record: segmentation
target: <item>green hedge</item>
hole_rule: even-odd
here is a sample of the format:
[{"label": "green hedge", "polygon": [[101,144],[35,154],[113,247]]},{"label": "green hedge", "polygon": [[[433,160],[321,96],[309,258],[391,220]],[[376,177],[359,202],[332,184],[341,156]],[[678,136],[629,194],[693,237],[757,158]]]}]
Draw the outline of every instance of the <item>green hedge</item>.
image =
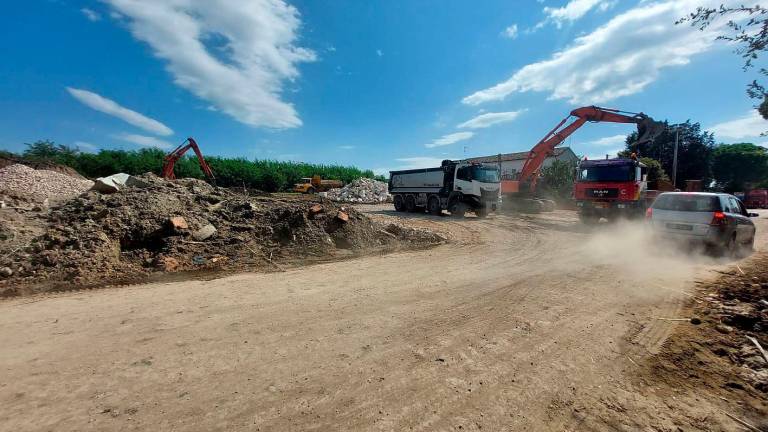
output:
[{"label": "green hedge", "polygon": [[[269,160],[249,160],[242,158],[205,157],[213,171],[217,185],[227,187],[245,187],[269,192],[288,191],[303,177],[318,175],[325,179],[335,179],[348,183],[358,178],[364,177],[384,180],[381,176],[376,177],[371,170],[362,170],[355,167]],[[22,159],[37,161],[45,160],[72,167],[84,176],[91,178],[102,177],[121,172],[136,175],[148,172],[160,174],[165,153],[158,149],[142,149],[134,151],[116,150],[102,150],[97,153],[83,153],[69,147],[56,144],[50,141],[40,141],[28,145],[28,149],[21,155]],[[177,161],[174,172],[178,178],[188,177],[206,179],[193,153]]]}]

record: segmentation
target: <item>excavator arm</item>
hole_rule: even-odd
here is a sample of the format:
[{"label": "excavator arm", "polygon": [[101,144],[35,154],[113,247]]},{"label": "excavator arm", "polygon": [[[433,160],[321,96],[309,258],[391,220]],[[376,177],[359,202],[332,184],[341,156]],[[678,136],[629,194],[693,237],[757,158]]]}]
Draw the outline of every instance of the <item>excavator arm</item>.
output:
[{"label": "excavator arm", "polygon": [[517,192],[527,188],[531,193],[535,192],[536,184],[540,170],[546,158],[551,155],[556,147],[587,122],[634,123],[638,125],[638,139],[635,145],[651,140],[661,132],[663,125],[654,121],[644,113],[633,113],[594,106],[588,106],[575,109],[536,144],[530,152],[516,181],[502,181],[502,192]]},{"label": "excavator arm", "polygon": [[205,160],[195,140],[190,137],[170,153],[165,156],[162,171],[162,177],[168,179],[175,179],[174,168],[176,162],[190,149],[194,151],[198,159],[201,168],[207,177],[213,181],[215,181],[214,175],[211,169]]}]

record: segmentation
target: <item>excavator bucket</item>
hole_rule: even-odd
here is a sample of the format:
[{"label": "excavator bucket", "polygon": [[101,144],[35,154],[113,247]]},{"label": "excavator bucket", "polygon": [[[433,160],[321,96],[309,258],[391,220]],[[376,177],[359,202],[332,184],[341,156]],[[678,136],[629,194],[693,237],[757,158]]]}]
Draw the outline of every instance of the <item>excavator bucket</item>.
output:
[{"label": "excavator bucket", "polygon": [[638,137],[637,141],[632,146],[636,146],[652,141],[665,130],[666,126],[663,122],[656,121],[649,117],[647,117],[637,123]]}]

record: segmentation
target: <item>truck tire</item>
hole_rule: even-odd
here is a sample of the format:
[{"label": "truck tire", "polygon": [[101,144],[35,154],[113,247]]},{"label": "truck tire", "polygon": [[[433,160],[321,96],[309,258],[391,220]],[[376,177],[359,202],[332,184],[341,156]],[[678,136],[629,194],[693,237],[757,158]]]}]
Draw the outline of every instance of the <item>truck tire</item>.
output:
[{"label": "truck tire", "polygon": [[398,212],[404,212],[405,210],[405,204],[402,195],[398,194],[393,197],[393,201],[395,209]]},{"label": "truck tire", "polygon": [[579,215],[579,219],[583,225],[593,225],[598,223],[600,218],[598,217],[600,216],[591,215],[580,213]]},{"label": "truck tire", "polygon": [[416,198],[412,195],[407,195],[405,198],[405,210],[408,212],[415,212],[417,209],[415,199]]},{"label": "truck tire", "polygon": [[481,208],[476,208],[474,211],[477,217],[479,218],[483,218],[487,217],[489,213],[488,209],[484,207],[479,207]]},{"label": "truck tire", "polygon": [[460,202],[457,202],[452,205],[449,210],[451,214],[452,217],[457,219],[462,218],[464,217],[466,212],[467,208],[465,204]]},{"label": "truck tire", "polygon": [[316,192],[315,188],[313,187],[309,187],[311,188],[308,188],[306,193],[309,194],[315,194]]},{"label": "truck tire", "polygon": [[428,212],[433,215],[441,215],[442,211],[442,210],[439,198],[436,196],[432,196],[428,199],[427,208]]}]

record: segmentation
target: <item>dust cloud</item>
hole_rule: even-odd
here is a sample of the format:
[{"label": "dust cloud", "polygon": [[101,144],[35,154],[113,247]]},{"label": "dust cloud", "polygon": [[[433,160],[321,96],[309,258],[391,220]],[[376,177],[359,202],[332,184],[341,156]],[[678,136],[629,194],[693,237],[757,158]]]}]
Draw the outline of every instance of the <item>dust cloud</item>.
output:
[{"label": "dust cloud", "polygon": [[[595,268],[603,270],[605,274],[612,275],[617,280],[631,280],[640,283],[647,291],[670,286],[692,281],[695,276],[701,276],[703,270],[716,268],[728,264],[728,260],[709,255],[703,246],[693,246],[663,238],[655,234],[641,221],[621,221],[614,223],[597,225],[585,231],[574,248],[569,248],[563,261],[573,270]],[[637,284],[626,284],[629,289],[635,290]]]}]

